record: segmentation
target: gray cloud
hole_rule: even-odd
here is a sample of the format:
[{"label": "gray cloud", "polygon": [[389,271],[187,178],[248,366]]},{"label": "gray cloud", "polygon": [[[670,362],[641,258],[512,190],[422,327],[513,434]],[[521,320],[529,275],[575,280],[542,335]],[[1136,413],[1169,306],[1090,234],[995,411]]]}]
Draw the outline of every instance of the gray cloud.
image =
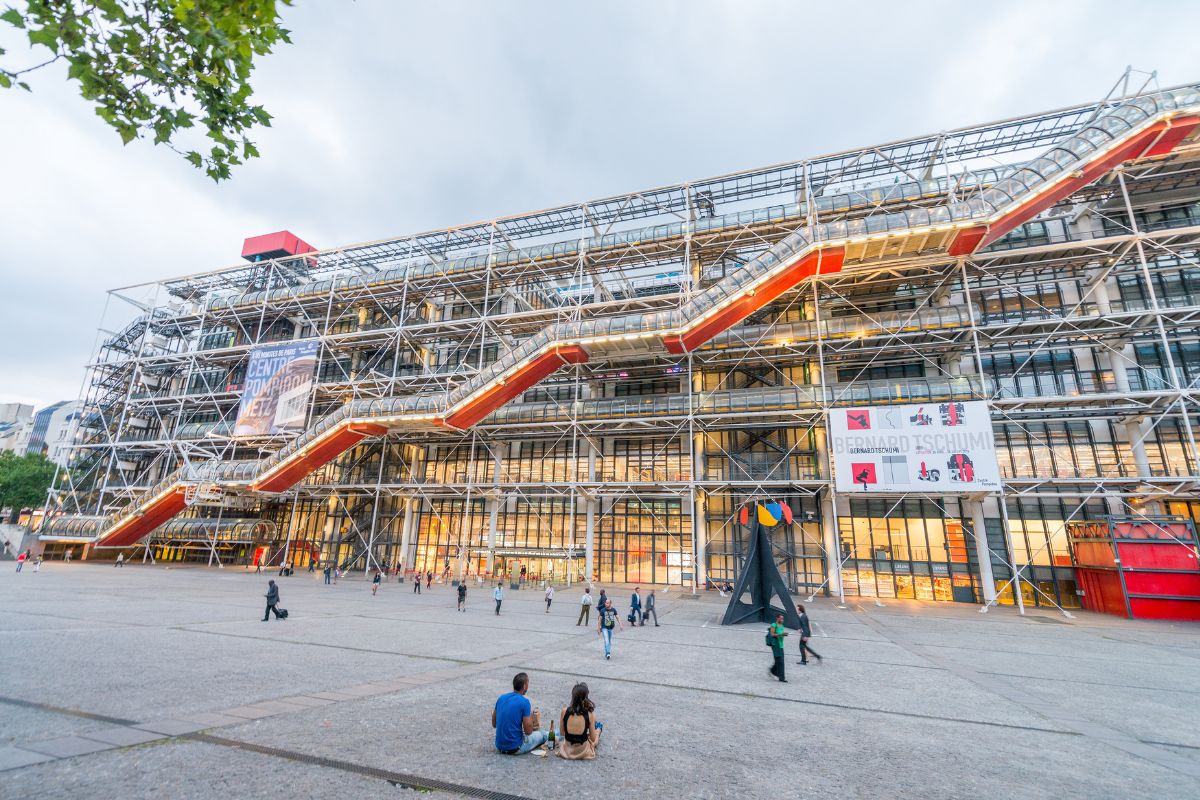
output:
[{"label": "gray cloud", "polygon": [[[275,126],[256,137],[264,157],[236,172],[234,181],[217,187],[170,152],[140,141],[123,148],[56,71],[40,74],[33,94],[0,94],[0,267],[5,292],[0,297],[0,398],[47,402],[76,395],[108,288],[233,264],[245,236],[287,227],[319,247],[346,244],[555,205],[1085,101],[1102,95],[1126,64],[1158,71],[1161,85],[1200,79],[1193,38],[1200,25],[1200,5],[1159,2],[1151,13],[1131,14],[1127,3],[1105,2],[973,4],[925,2],[827,5],[791,3],[400,3],[301,4],[285,12],[295,42],[260,65],[256,96],[275,116]],[[18,36],[0,30],[0,45],[18,56],[26,52]]]}]

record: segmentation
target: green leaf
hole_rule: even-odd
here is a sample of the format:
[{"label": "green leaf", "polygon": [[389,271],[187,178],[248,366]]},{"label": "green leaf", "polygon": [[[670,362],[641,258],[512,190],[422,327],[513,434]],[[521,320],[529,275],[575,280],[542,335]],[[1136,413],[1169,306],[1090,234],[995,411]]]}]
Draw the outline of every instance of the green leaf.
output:
[{"label": "green leaf", "polygon": [[[192,165],[216,181],[228,179],[233,168],[260,154],[248,135],[255,127],[270,126],[271,114],[249,100],[254,95],[250,79],[258,60],[290,40],[288,31],[280,26],[279,9],[290,5],[292,0],[88,0],[87,4],[60,0],[25,0],[19,10],[1,6],[0,20],[24,30],[31,45],[42,45],[68,62],[68,80],[77,81],[80,95],[94,108],[95,113],[127,143],[142,136],[175,149]],[[13,86],[17,76],[0,71],[0,89]]]},{"label": "green leaf", "polygon": [[58,38],[56,30],[48,26],[38,29],[29,31],[27,35],[29,40],[32,45],[36,45],[40,44],[52,50],[57,49]]},{"label": "green leaf", "polygon": [[171,136],[174,131],[174,127],[169,120],[161,119],[154,123],[153,128],[155,132],[154,143],[159,144],[170,141]]},{"label": "green leaf", "polygon": [[24,19],[20,13],[20,12],[13,8],[10,8],[0,15],[0,20],[7,22],[13,26],[19,28],[24,28],[25,26]]}]

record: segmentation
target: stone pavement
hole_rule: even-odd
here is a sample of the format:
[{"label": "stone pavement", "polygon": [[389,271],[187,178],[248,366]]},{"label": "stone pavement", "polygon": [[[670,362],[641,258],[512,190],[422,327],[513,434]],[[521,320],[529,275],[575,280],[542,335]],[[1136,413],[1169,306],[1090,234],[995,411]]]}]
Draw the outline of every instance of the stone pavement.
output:
[{"label": "stone pavement", "polygon": [[[1200,797],[1200,625],[1133,622],[1083,613],[1073,620],[1039,610],[1022,618],[1007,608],[981,614],[972,606],[891,601],[885,606],[819,600],[809,606],[823,663],[802,668],[789,639],[787,685],[770,679],[761,625],[722,628],[720,596],[686,597],[675,587],[659,599],[661,626],[619,632],[607,663],[594,630],[575,627],[579,591],[560,590],[548,615],[539,590],[508,591],[501,617],[494,616],[488,587],[471,587],[466,614],[455,611],[454,589],[439,584],[417,596],[408,584],[385,583],[376,598],[361,575],[328,587],[305,573],[278,580],[289,620],[260,623],[267,576],[236,570],[52,563],[37,574],[0,572],[0,798],[394,797],[409,794],[538,798],[811,797]],[[606,728],[600,758],[590,764],[491,752],[490,705],[519,669],[531,673],[530,697],[547,721],[565,703],[575,680],[587,680]],[[629,598],[624,587],[611,592],[620,606]]]}]

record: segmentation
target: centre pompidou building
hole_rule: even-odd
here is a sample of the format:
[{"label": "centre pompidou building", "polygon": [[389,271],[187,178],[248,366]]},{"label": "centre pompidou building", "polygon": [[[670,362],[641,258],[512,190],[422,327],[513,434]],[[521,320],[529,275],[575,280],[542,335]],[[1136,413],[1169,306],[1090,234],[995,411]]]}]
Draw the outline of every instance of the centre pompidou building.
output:
[{"label": "centre pompidou building", "polygon": [[[1197,517],[1196,388],[1200,373],[1200,93],[1186,85],[483,222],[321,251],[286,233],[248,239],[239,266],[114,290],[84,385],[73,460],[52,489],[41,537],[51,549],[86,544],[91,558],[133,547],[133,557],[306,566],[312,560],[368,571],[380,565],[459,576],[526,574],[529,579],[698,585],[735,578],[747,535],[737,511],[753,499],[784,502],[795,522],[773,533],[774,557],[798,593],[1078,606],[1070,525],[1109,518]],[[969,459],[920,462],[917,488],[889,491],[887,459],[850,488],[836,479],[829,421],[841,409],[917,406],[911,424],[933,423],[971,401],[986,401],[1001,480],[986,491],[960,491],[978,467]]]}]

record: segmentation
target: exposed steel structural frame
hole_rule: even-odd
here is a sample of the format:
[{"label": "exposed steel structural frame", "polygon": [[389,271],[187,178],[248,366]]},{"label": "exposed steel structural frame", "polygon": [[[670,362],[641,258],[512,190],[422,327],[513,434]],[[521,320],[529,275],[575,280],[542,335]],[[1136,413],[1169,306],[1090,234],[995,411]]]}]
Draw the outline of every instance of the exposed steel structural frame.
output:
[{"label": "exposed steel structural frame", "polygon": [[[1200,116],[1171,114],[1135,131],[1125,142],[1112,144],[1098,156],[1025,200],[1021,200],[1003,215],[986,223],[958,229],[945,250],[950,255],[964,255],[992,242],[1050,206],[1124,162],[1152,153],[1166,154],[1200,123]],[[811,277],[840,271],[845,257],[844,246],[818,247],[776,268],[769,278],[677,334],[672,333],[659,337],[668,352],[679,354],[696,348]],[[444,417],[435,417],[432,423],[458,429],[467,429],[566,364],[586,363],[588,357],[584,346],[555,345]],[[249,484],[250,491],[282,492],[370,435],[384,435],[389,427],[368,421],[341,425],[292,455]],[[185,484],[180,483],[165,498],[155,497],[100,535],[96,546],[115,546],[115,541],[135,541],[185,508],[182,499]]]},{"label": "exposed steel structural frame", "polygon": [[[700,313],[680,318],[668,315],[712,283],[699,269],[680,278],[677,294],[638,294],[634,286],[620,287],[627,262],[690,265],[702,249],[706,266],[730,252],[716,277],[734,276],[790,233],[838,219],[874,220],[872,205],[918,209],[969,200],[1006,175],[933,178],[940,169],[990,153],[983,134],[930,136],[923,153],[886,145],[836,156],[822,174],[819,160],[798,163],[779,187],[794,187],[802,207],[779,207],[708,235],[706,203],[768,197],[758,173],[681,186],[677,229],[663,236],[647,229],[618,247],[604,238],[641,202],[633,221],[672,207],[669,193],[644,192],[543,215],[497,220],[394,243],[374,243],[236,271],[210,273],[159,284],[196,311],[176,311],[158,297],[141,301],[154,310],[113,338],[128,337],[137,354],[128,368],[98,360],[90,391],[121,394],[105,427],[117,435],[90,445],[105,481],[97,492],[59,494],[66,508],[118,514],[98,530],[100,546],[126,546],[183,509],[183,488],[204,480],[266,508],[296,508],[301,497],[342,505],[367,551],[386,512],[385,497],[404,497],[405,553],[415,507],[439,514],[430,497],[452,497],[496,508],[500,496],[563,497],[598,524],[597,491],[636,498],[643,489],[593,475],[534,487],[500,472],[507,441],[527,437],[568,442],[572,460],[610,458],[598,438],[659,430],[681,439],[696,459],[689,475],[654,484],[653,492],[690,498],[694,553],[704,553],[703,496],[734,485],[739,492],[784,491],[768,474],[740,483],[706,476],[698,451],[733,459],[710,433],[734,425],[792,425],[819,436],[821,416],[854,386],[831,383],[845,364],[906,355],[926,362],[934,373],[969,355],[969,337],[1000,343],[1039,337],[1054,349],[1072,337],[1097,342],[1100,355],[1119,363],[1112,339],[1160,320],[1168,326],[1188,325],[1188,310],[1158,309],[1139,318],[1066,316],[1066,321],[981,324],[970,315],[984,300],[972,290],[1018,280],[1022,250],[997,254],[992,247],[1055,208],[1112,195],[1126,163],[1148,174],[1188,171],[1170,162],[1180,145],[1194,154],[1197,109],[1181,108],[1144,123],[993,213],[956,216],[948,222],[820,235]],[[263,460],[255,456],[283,445],[282,439],[240,442],[227,438],[231,390],[211,392],[221,416],[197,437],[177,429],[192,398],[133,398],[137,376],[170,366],[194,377],[213,364],[232,363],[262,338],[268,324],[285,316],[307,325],[322,347],[322,363],[346,357],[349,371],[342,384],[323,376],[310,416],[311,429]],[[798,387],[789,412],[721,411],[719,392],[700,387],[699,375],[752,363],[768,371],[776,357],[809,361],[811,387]],[[1186,421],[1187,389],[1171,388],[1031,401],[994,398],[993,418],[1020,427],[1026,420],[1068,418],[1073,407],[1113,407],[1105,415],[1156,415]],[[455,441],[475,460],[495,458],[496,476],[488,483],[469,476],[424,486],[374,475],[354,481],[341,478],[364,453],[421,465]],[[652,359],[681,375],[685,397],[631,403],[631,408],[676,410],[614,422],[610,395],[591,395],[587,383],[632,365],[644,375]],[[1179,238],[1162,231],[1143,234],[1135,230],[1086,246],[1065,241],[1043,247],[1045,261],[1104,253],[1109,265],[1090,269],[1100,282],[1146,247],[1161,252]],[[160,355],[150,329],[208,330],[209,320],[235,326],[243,346]],[[1022,479],[1007,481],[1009,496],[1130,496],[1139,490],[1133,480],[1068,483]],[[921,314],[932,319],[938,297],[955,297],[935,316],[940,328],[913,324],[916,311],[885,318],[858,297],[900,285],[920,287]],[[383,379],[349,355],[369,343],[426,358],[411,377]],[[880,180],[850,200],[865,210],[831,213],[803,199],[828,197],[821,189],[865,169],[856,180]],[[1026,146],[1051,146],[1120,104],[1110,100],[1058,116],[1062,127],[1026,139]],[[499,346],[501,357],[541,327],[555,334],[488,380],[483,345]],[[638,313],[663,320],[612,336],[571,327],[588,317]],[[579,236],[566,247],[509,267],[522,242],[569,237],[572,218]],[[107,483],[115,468],[126,471],[121,453],[155,454],[128,490]],[[142,443],[122,439],[146,412],[161,415],[163,438]],[[465,319],[441,313],[414,321],[406,310],[430,303],[466,305]],[[927,180],[921,199],[895,201],[893,175]],[[1030,123],[1016,120],[985,126],[1001,142],[1019,142]],[[390,253],[408,247],[408,259],[428,254],[428,267],[388,272]],[[1189,496],[1190,482],[1146,476],[1154,491]],[[787,482],[788,491],[829,493],[831,484],[825,477]],[[991,390],[980,379],[950,371],[948,380],[986,398]],[[242,290],[238,307],[207,302],[213,288]],[[378,330],[351,318],[367,307],[391,318]],[[360,289],[319,282],[326,274],[365,276]],[[414,409],[391,401],[425,393],[448,398]],[[836,558],[837,500],[823,547],[828,559]],[[548,302],[513,300],[514,285],[550,295]],[[780,309],[809,303],[813,299],[797,322],[781,323]],[[821,306],[831,301],[859,315],[826,319]],[[435,362],[459,364],[460,373],[430,369]],[[545,380],[555,391],[545,396],[530,391]],[[464,268],[462,254],[478,253],[477,266]],[[482,376],[465,392],[462,376]],[[826,329],[845,322],[841,339]],[[487,310],[498,299],[506,304],[498,314]],[[733,399],[755,391],[730,388]],[[586,289],[588,301],[569,300]],[[318,479],[303,479],[326,465]]]}]

